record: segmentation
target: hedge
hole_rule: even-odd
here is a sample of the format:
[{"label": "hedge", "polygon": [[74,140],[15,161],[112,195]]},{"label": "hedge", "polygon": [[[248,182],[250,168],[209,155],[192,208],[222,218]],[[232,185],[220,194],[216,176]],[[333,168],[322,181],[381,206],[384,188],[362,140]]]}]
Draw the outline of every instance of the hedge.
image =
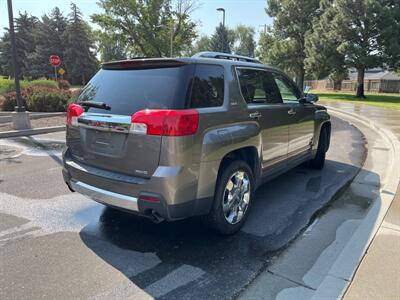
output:
[{"label": "hedge", "polygon": [[[56,82],[52,80],[32,80],[34,81],[21,80],[20,83],[22,89],[29,88],[27,87],[39,86],[51,88],[56,88],[58,87],[57,82]],[[1,79],[0,77],[0,95],[11,92],[15,90],[15,84],[13,79]]]},{"label": "hedge", "polygon": [[[77,97],[69,91],[63,90],[56,88],[52,88],[44,86],[30,86],[21,90],[24,105],[28,111],[37,112],[60,112],[65,111],[66,106],[70,103]],[[0,109],[7,111],[13,111],[16,104],[16,92],[11,92],[3,95],[3,103],[0,103]]]}]

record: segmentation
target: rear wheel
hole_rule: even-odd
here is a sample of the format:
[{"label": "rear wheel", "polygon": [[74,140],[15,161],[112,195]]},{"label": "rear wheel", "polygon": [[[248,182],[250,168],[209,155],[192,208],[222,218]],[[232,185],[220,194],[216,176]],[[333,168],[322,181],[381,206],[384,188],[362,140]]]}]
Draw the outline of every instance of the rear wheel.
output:
[{"label": "rear wheel", "polygon": [[325,161],[326,153],[328,138],[328,132],[326,128],[322,128],[320,133],[318,146],[316,154],[314,158],[308,162],[308,166],[311,168],[321,170],[324,166]]},{"label": "rear wheel", "polygon": [[217,183],[212,210],[206,218],[207,223],[217,230],[220,233],[226,235],[232,234],[238,231],[243,225],[248,215],[251,202],[254,192],[254,180],[252,172],[250,168],[246,162],[239,160],[228,163],[220,173]]}]

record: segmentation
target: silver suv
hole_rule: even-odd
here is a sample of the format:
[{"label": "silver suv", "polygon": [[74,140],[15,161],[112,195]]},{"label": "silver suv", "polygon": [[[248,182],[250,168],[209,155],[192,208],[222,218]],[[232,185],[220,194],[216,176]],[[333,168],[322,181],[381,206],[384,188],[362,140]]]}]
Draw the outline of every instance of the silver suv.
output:
[{"label": "silver suv", "polygon": [[152,218],[156,222],[179,219],[203,214],[206,222],[223,234],[231,234],[239,230],[248,216],[255,191],[260,184],[302,163],[318,169],[323,167],[327,150],[329,146],[331,129],[330,118],[325,108],[314,104],[318,97],[311,94],[304,95],[286,75],[277,69],[264,65],[252,58],[221,53],[203,52],[190,58],[168,59],[137,59],[106,63],[84,88],[76,102],[68,107],[67,117],[66,148],[63,154],[63,176],[69,188],[108,206],[132,212]]}]

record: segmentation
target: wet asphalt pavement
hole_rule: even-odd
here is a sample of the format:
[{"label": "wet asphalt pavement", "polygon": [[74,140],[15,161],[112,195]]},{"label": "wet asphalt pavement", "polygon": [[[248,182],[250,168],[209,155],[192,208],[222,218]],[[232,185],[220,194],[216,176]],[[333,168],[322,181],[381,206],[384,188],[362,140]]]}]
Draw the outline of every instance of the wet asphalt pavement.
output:
[{"label": "wet asphalt pavement", "polygon": [[358,130],[344,121],[334,118],[331,148],[328,153],[326,165],[323,171],[310,170],[304,167],[299,167],[261,186],[256,194],[251,213],[242,231],[232,237],[222,237],[205,228],[197,218],[168,223],[154,224],[148,220],[107,208],[78,194],[69,192],[62,179],[60,154],[63,144],[63,132],[26,138],[0,140],[0,299],[146,299],[152,297],[163,299],[229,299],[236,296],[263,270],[272,262],[277,260],[285,248],[300,235],[328,203],[335,207],[332,197],[340,190],[357,174],[365,156],[364,139]]}]

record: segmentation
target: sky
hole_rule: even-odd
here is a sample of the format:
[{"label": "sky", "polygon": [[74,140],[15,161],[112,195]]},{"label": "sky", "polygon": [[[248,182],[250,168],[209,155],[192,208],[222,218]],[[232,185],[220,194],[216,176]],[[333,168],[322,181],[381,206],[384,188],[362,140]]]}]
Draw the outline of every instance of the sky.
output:
[{"label": "sky", "polygon": [[[199,35],[210,35],[214,32],[215,28],[222,19],[222,12],[216,11],[217,8],[222,7],[226,10],[226,26],[231,27],[241,24],[254,27],[257,33],[256,38],[263,29],[264,24],[270,25],[273,21],[265,12],[266,0],[197,0],[198,4],[198,8],[192,13],[192,19],[199,23],[198,29]],[[41,16],[50,12],[53,7],[58,6],[65,15],[69,12],[70,0],[13,0],[13,6],[14,16],[15,18],[20,10],[22,12],[26,11],[35,16]],[[86,21],[90,22],[90,15],[94,13],[98,13],[102,11],[96,3],[96,0],[76,0],[72,2],[77,4],[83,14]],[[7,0],[0,0],[0,37],[4,31],[3,27],[8,27]]]}]

